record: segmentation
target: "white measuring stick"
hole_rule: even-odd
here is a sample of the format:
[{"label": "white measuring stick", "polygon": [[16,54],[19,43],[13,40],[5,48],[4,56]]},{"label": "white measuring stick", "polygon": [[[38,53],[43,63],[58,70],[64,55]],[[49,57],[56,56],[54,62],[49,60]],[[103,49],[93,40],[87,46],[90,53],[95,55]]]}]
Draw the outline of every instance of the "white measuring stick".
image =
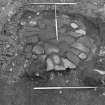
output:
[{"label": "white measuring stick", "polygon": [[57,15],[56,11],[57,13],[56,4],[55,6],[55,21],[56,33],[56,39],[59,40],[58,37],[59,37],[58,34],[58,24],[57,19]]},{"label": "white measuring stick", "polygon": [[67,4],[71,4],[74,5],[78,3],[79,3],[81,2],[78,2],[74,3],[30,3],[28,4],[33,4],[46,5],[52,5],[50,4],[54,5],[65,4],[63,5]]},{"label": "white measuring stick", "polygon": [[48,90],[61,89],[96,89],[98,87],[35,87],[32,89],[39,90]]}]

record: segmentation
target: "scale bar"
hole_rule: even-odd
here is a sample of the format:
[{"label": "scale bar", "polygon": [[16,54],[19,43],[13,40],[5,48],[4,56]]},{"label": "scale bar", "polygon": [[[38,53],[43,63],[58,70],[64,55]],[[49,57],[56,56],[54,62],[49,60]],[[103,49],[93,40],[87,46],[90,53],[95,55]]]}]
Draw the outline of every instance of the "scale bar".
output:
[{"label": "scale bar", "polygon": [[57,17],[57,13],[56,4],[55,7],[55,22],[56,32],[56,36],[57,40],[59,40],[58,31],[58,26]]},{"label": "scale bar", "polygon": [[98,87],[35,87],[32,89],[39,90],[48,90],[61,89],[96,89]]},{"label": "scale bar", "polygon": [[30,3],[28,4],[33,4],[46,5],[53,5],[66,4],[70,4],[74,5],[78,3],[79,3],[81,2],[78,2],[74,3]]}]

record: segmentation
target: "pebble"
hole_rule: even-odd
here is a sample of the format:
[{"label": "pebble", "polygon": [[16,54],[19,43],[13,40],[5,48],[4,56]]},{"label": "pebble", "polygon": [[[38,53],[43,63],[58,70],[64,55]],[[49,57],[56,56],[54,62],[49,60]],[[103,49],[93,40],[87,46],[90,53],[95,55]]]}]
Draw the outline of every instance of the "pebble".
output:
[{"label": "pebble", "polygon": [[67,68],[76,68],[76,65],[68,60],[69,59],[62,58],[63,64],[64,62],[64,67]]},{"label": "pebble", "polygon": [[53,55],[53,57],[52,57],[55,64],[59,64],[60,62],[60,57],[57,55]]},{"label": "pebble", "polygon": [[39,45],[38,45],[34,46],[34,47],[32,51],[33,52],[36,54],[40,55],[44,53],[44,49]]},{"label": "pebble", "polygon": [[79,50],[87,53],[88,51],[89,53],[89,49],[85,47],[82,43],[77,43],[79,42],[75,43],[71,46],[78,49],[79,49]]},{"label": "pebble", "polygon": [[78,57],[79,56],[77,56],[71,52],[67,52],[66,55],[67,59],[70,61],[71,61],[76,65],[78,65],[80,61]]},{"label": "pebble", "polygon": [[85,53],[81,53],[79,56],[80,59],[83,60],[87,59],[87,55]]},{"label": "pebble", "polygon": [[46,62],[47,64],[47,71],[52,70],[54,69],[54,65],[52,60],[49,58],[48,58]]},{"label": "pebble", "polygon": [[70,23],[71,27],[75,29],[79,27],[78,26],[76,23],[71,23],[71,25]]},{"label": "pebble", "polygon": [[79,29],[74,32],[84,35],[86,35],[86,31],[81,29]]},{"label": "pebble", "polygon": [[54,69],[60,71],[67,69],[62,65],[55,65]]}]

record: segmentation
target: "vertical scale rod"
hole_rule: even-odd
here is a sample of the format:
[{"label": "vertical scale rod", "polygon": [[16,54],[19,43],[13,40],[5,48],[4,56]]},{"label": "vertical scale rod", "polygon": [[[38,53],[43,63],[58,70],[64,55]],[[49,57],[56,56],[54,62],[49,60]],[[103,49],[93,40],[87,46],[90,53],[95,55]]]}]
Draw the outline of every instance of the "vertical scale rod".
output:
[{"label": "vertical scale rod", "polygon": [[59,40],[58,31],[58,27],[57,18],[57,14],[56,3],[55,5],[55,21],[56,33],[56,39]]}]

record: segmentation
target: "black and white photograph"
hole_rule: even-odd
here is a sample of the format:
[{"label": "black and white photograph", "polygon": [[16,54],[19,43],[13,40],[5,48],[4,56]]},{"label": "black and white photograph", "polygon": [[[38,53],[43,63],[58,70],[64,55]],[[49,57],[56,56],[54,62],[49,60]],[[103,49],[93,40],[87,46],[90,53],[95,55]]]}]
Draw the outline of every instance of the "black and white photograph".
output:
[{"label": "black and white photograph", "polygon": [[105,105],[105,1],[103,0],[0,0],[0,105]]}]

